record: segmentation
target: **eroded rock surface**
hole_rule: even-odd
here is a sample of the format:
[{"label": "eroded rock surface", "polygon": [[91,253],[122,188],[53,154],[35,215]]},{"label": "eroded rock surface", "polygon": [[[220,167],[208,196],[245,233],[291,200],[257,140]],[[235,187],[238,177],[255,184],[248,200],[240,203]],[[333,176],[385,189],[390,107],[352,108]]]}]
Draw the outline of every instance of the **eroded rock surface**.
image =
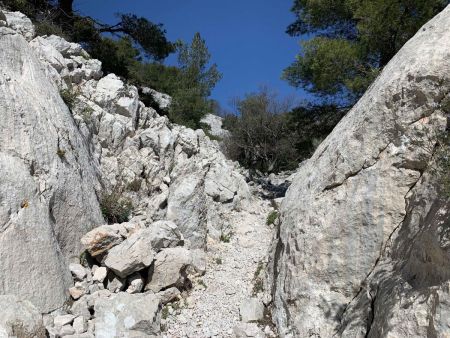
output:
[{"label": "eroded rock surface", "polygon": [[433,136],[445,130],[447,122],[441,104],[450,91],[450,8],[447,8],[418,32],[393,59],[363,97],[318,148],[314,155],[297,172],[281,206],[282,220],[278,242],[274,244],[273,289],[275,309],[274,318],[283,337],[331,337],[335,335],[346,337],[382,337],[427,336],[427,330],[441,337],[448,334],[447,320],[443,317],[448,299],[448,271],[440,266],[449,264],[447,240],[439,220],[448,222],[446,205],[439,205],[438,198],[429,170],[437,140]]},{"label": "eroded rock surface", "polygon": [[67,260],[73,256],[78,257],[81,249],[80,239],[83,234],[103,222],[95,189],[99,186],[98,171],[85,143],[74,122],[71,113],[62,100],[55,84],[47,78],[42,65],[23,36],[6,27],[0,27],[0,120],[0,294],[15,294],[30,300],[43,312],[48,312],[62,305],[66,299],[66,292],[71,282]]}]

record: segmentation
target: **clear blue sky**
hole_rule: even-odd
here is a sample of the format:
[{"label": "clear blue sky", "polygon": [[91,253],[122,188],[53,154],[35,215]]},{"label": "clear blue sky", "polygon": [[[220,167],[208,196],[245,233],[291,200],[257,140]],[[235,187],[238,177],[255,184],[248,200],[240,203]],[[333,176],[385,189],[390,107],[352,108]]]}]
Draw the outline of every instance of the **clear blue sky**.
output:
[{"label": "clear blue sky", "polygon": [[[285,33],[285,29],[295,19],[290,11],[292,0],[133,0],[75,0],[75,7],[82,13],[109,23],[115,22],[115,14],[119,12],[143,16],[156,23],[163,23],[170,41],[178,40],[190,41],[196,31],[200,32],[206,41],[212,56],[212,61],[216,63],[223,74],[223,78],[213,92],[212,97],[220,102],[227,109],[230,98],[256,91],[260,85],[266,85],[278,92],[282,96],[295,95],[298,101],[308,97],[304,92],[293,88],[280,78],[282,70],[292,62],[299,51],[298,38],[292,38]],[[165,62],[174,63],[173,56]]]}]

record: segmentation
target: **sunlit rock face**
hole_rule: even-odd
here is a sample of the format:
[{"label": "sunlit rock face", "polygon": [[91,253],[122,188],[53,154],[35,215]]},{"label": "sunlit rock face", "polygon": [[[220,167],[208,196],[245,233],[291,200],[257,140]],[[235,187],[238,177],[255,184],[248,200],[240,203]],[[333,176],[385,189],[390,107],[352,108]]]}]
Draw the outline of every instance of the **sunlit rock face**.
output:
[{"label": "sunlit rock face", "polygon": [[61,98],[57,86],[47,78],[43,65],[23,36],[6,27],[1,27],[0,35],[0,136],[0,294],[12,293],[30,300],[43,312],[53,310],[63,304],[67,297],[66,293],[71,280],[65,260],[78,256],[82,249],[80,239],[83,234],[103,222],[95,189],[99,187],[99,173],[69,110]]},{"label": "sunlit rock face", "polygon": [[448,96],[450,89],[450,10],[449,7],[422,28],[397,54],[362,98],[320,146],[310,160],[299,169],[281,207],[281,224],[279,236],[273,248],[272,288],[275,307],[274,318],[282,336],[305,337],[386,337],[427,336],[427,332],[433,332],[438,336],[445,336],[449,329],[449,296],[448,280],[450,276],[447,222],[447,205],[440,200],[436,179],[431,170],[432,157],[437,141],[433,135],[445,130],[447,122],[441,105]]}]

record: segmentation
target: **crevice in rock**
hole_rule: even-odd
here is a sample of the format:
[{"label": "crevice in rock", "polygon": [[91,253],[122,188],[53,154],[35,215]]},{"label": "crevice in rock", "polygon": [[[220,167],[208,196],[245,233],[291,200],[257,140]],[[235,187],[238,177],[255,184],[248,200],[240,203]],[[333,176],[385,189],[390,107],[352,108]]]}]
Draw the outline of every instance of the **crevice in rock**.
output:
[{"label": "crevice in rock", "polygon": [[376,302],[378,291],[378,287],[375,291],[375,295],[373,297],[370,291],[369,289],[368,292],[368,296],[370,299],[370,311],[368,315],[367,322],[367,327],[366,331],[365,338],[369,338],[369,337],[375,317],[375,314]]}]

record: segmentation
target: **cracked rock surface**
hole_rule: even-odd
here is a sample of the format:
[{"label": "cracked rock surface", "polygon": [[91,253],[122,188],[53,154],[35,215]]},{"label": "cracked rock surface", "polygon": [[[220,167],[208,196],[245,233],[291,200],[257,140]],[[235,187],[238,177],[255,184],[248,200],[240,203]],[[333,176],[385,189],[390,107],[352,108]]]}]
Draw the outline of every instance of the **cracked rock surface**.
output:
[{"label": "cracked rock surface", "polygon": [[[432,138],[424,140],[425,146],[421,147],[414,144],[422,131],[429,135],[445,130],[447,121],[439,106],[450,90],[450,6],[419,31],[392,60],[362,98],[318,148],[313,156],[297,172],[281,206],[281,224],[279,236],[273,246],[272,274],[268,277],[272,283],[275,308],[274,317],[282,337],[331,337],[335,335],[349,337],[386,337],[424,336],[427,328],[441,334],[448,333],[448,327],[439,310],[440,303],[422,295],[430,305],[426,305],[418,299],[423,282],[415,285],[400,270],[400,265],[409,264],[410,276],[418,270],[417,258],[411,258],[414,245],[421,247],[425,256],[448,265],[447,250],[436,233],[427,232],[428,240],[433,243],[434,249],[421,243],[424,239],[415,235],[427,226],[424,220],[430,212],[429,204],[438,199],[426,171],[431,161],[436,141]],[[436,277],[428,276],[434,289],[424,291],[433,295],[446,294],[441,300],[446,303],[448,298],[447,274],[439,273]],[[404,309],[405,303],[412,305],[409,309]],[[433,220],[429,227],[437,226]],[[401,328],[395,326],[401,322]]]}]

